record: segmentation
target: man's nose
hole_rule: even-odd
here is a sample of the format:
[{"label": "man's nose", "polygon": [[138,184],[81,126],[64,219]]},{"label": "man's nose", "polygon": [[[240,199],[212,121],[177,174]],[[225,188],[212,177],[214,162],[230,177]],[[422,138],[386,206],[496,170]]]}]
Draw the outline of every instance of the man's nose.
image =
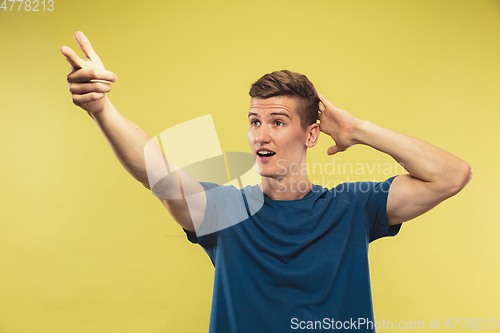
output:
[{"label": "man's nose", "polygon": [[270,142],[271,139],[268,127],[264,125],[262,127],[261,125],[257,131],[256,139],[255,137],[257,143],[266,143]]}]

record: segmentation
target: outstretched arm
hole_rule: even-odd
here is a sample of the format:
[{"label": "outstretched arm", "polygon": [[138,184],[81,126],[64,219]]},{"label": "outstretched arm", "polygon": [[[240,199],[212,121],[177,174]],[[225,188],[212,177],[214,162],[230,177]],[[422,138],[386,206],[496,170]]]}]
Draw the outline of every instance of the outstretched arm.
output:
[{"label": "outstretched arm", "polygon": [[[73,36],[87,58],[82,60],[72,49],[63,45],[60,50],[71,66],[71,72],[67,77],[72,98],[74,104],[87,111],[94,120],[110,145],[115,155],[124,168],[145,187],[150,189],[145,160],[145,146],[152,138],[146,131],[123,116],[112,104],[106,95],[111,89],[111,83],[116,82],[116,75],[105,68],[100,59],[93,49],[87,37],[81,32],[77,31]],[[156,191],[161,192],[165,195],[159,198],[175,220],[184,228],[191,231],[195,231],[190,212],[202,216],[205,209],[205,204],[204,190],[199,182],[182,169],[170,177],[165,177],[156,187],[162,187]],[[188,208],[185,198],[190,193],[200,193],[200,202]],[[153,167],[159,170],[165,166],[162,153],[161,164]],[[178,168],[168,162],[170,171]],[[159,147],[156,151],[160,151]]]},{"label": "outstretched arm", "polygon": [[321,100],[319,118],[321,131],[329,135],[335,140],[336,144],[328,149],[327,153],[331,155],[343,151],[355,144],[364,144],[372,147],[391,156],[407,170],[409,174],[401,175],[394,179],[388,194],[387,205],[387,220],[389,225],[399,224],[412,219],[428,211],[443,201],[453,196],[463,189],[472,177],[472,169],[470,165],[456,156],[444,150],[422,140],[391,130],[382,127],[365,120],[358,119],[347,112],[336,107],[322,95],[318,94]]}]

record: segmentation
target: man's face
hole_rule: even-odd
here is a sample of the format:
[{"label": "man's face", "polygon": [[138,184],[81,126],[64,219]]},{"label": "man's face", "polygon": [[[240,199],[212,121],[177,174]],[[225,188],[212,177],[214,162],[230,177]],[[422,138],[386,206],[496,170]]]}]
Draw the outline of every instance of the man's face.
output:
[{"label": "man's face", "polygon": [[299,116],[296,111],[297,103],[297,99],[289,96],[278,96],[264,99],[252,97],[249,115],[249,121],[248,140],[253,153],[257,161],[257,166],[259,174],[264,177],[278,178],[289,176],[290,170],[297,173],[299,164],[305,163],[306,147],[308,132],[302,129]]}]

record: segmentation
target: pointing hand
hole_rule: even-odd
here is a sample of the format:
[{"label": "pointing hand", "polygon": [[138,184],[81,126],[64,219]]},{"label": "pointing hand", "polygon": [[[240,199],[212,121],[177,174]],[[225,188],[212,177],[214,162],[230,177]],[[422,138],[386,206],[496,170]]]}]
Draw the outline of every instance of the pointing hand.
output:
[{"label": "pointing hand", "polygon": [[60,50],[70,64],[71,72],[67,77],[72,98],[74,104],[82,108],[90,113],[97,113],[103,110],[107,100],[106,93],[111,90],[111,83],[115,82],[117,78],[113,72],[106,70],[100,59],[93,49],[87,37],[81,32],[75,32],[74,37],[79,46],[84,53],[86,58],[85,60],[81,59],[72,49],[66,46],[62,46]]}]

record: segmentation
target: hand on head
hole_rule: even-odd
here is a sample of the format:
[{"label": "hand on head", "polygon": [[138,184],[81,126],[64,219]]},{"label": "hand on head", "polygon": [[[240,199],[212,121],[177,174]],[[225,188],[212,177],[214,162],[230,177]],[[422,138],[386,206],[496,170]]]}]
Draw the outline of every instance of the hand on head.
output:
[{"label": "hand on head", "polygon": [[332,137],[336,144],[328,148],[327,153],[328,155],[332,155],[338,152],[344,151],[351,146],[359,143],[355,138],[356,131],[362,121],[356,118],[346,111],[335,106],[322,95],[318,93],[320,99],[318,117],[319,121],[320,131]]}]

